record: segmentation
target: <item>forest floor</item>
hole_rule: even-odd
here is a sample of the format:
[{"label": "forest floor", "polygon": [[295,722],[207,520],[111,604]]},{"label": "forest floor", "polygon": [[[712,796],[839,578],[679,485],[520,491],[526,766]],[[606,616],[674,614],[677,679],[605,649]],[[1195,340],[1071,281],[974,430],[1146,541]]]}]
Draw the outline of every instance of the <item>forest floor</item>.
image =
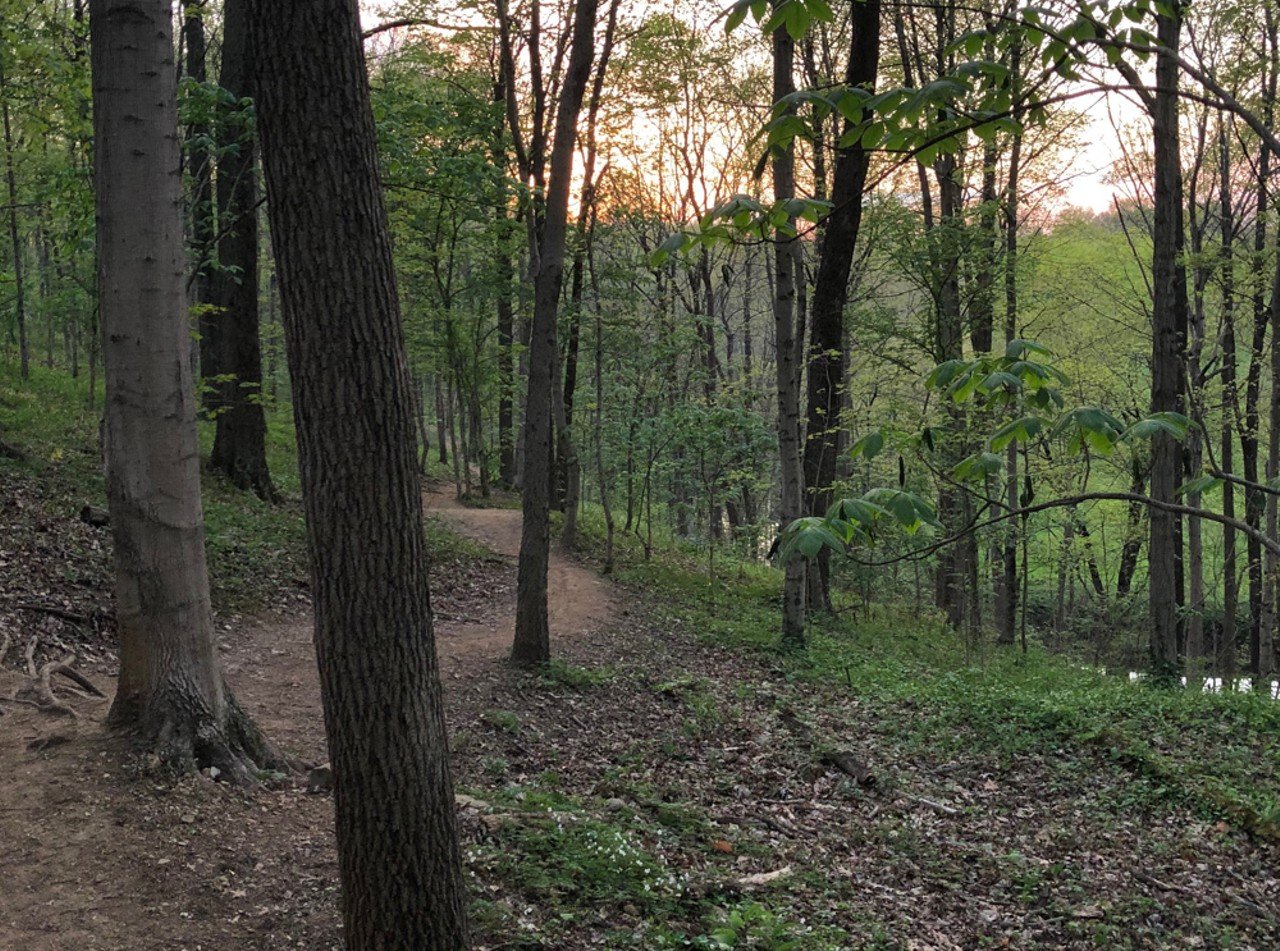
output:
[{"label": "forest floor", "polygon": [[[520,514],[515,509],[463,507],[439,491],[428,496],[429,511],[484,547],[437,567],[434,589],[466,853],[480,932],[477,948],[659,948],[1280,947],[1278,851],[1223,822],[1165,801],[1150,780],[1100,754],[1033,748],[1010,760],[998,750],[950,750],[919,735],[908,703],[894,719],[851,693],[803,690],[781,657],[700,643],[697,631],[640,587],[616,587],[558,552],[551,578],[558,662],[538,676],[505,665]],[[339,948],[340,944],[330,798],[308,794],[302,776],[239,791],[201,777],[157,778],[100,728],[106,701],[69,698],[79,717],[62,719],[9,703],[0,722],[0,946],[45,951],[99,948]],[[221,651],[234,690],[275,741],[307,763],[325,759],[319,701],[307,614],[296,612],[243,620],[224,632]],[[835,749],[850,749],[877,777],[866,787],[831,765]],[[0,688],[8,696],[23,676],[6,670]],[[110,677],[91,677],[109,695]]]},{"label": "forest floor", "polygon": [[[927,623],[891,613],[830,634],[815,628],[810,654],[801,660],[771,651],[777,594],[766,572],[734,567],[710,586],[692,561],[659,564],[623,557],[617,581],[604,580],[589,567],[597,538],[588,522],[581,560],[557,551],[550,579],[555,662],[542,673],[516,672],[505,663],[514,597],[518,509],[465,507],[439,489],[427,497],[436,619],[478,948],[746,948],[811,951],[859,948],[1280,947],[1280,855],[1274,821],[1280,751],[1269,708],[1245,698],[1159,695],[1080,674],[1091,693],[1061,694],[1062,671],[964,662],[942,670]],[[160,777],[101,728],[107,702],[59,693],[80,715],[62,719],[4,699],[25,683],[23,642],[13,646],[0,682],[0,949],[328,949],[341,947],[330,797],[308,793],[304,776],[274,779],[247,791],[198,777]],[[91,680],[110,695],[113,658],[99,619],[110,615],[101,529],[91,529],[0,469],[0,498],[10,498],[0,552],[0,622],[41,634],[36,660],[75,647]],[[283,608],[263,616],[221,615],[221,653],[232,688],[277,744],[308,764],[326,758],[303,583],[278,567]],[[834,765],[843,750],[868,767],[875,782],[862,784]],[[61,608],[77,620],[17,607],[24,600]]]}]

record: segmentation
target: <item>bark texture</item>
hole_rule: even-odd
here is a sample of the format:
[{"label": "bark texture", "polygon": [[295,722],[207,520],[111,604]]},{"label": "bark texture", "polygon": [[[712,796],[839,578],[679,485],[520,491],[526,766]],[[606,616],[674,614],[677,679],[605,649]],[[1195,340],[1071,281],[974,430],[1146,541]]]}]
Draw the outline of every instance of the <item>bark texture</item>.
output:
[{"label": "bark texture", "polygon": [[[840,442],[842,389],[848,361],[844,346],[844,310],[848,300],[852,263],[862,219],[863,202],[870,157],[860,139],[836,152],[831,195],[833,209],[823,225],[820,255],[812,298],[808,377],[806,437],[803,460],[809,514],[822,517],[831,504]],[[870,0],[852,5],[852,38],[845,78],[846,86],[873,90],[878,69],[880,45],[880,0]],[[829,581],[829,552],[824,548],[815,561],[815,569],[809,572],[808,596],[810,609],[830,610]],[[853,125],[846,122],[845,132]]]},{"label": "bark texture", "polygon": [[[257,188],[253,129],[244,129],[233,147],[224,149],[218,162],[217,199],[223,224],[217,246],[219,265],[214,281],[217,360],[222,378],[215,385],[218,392],[215,436],[210,464],[239,488],[252,490],[262,499],[272,501],[276,496],[265,456],[266,422],[262,398],[262,363],[259,327]],[[224,7],[223,52],[220,85],[242,100],[253,96],[248,54],[247,0],[226,0]]]},{"label": "bark texture", "polygon": [[466,907],[429,599],[420,487],[415,461],[411,384],[404,344],[386,214],[377,175],[374,129],[355,0],[316,0],[303,15],[292,5],[252,0],[250,20],[260,128],[300,451],[299,463],[313,572],[316,647],[335,790],[337,840],[343,892],[344,938],[348,949],[460,949],[468,946]]},{"label": "bark texture", "polygon": [[[778,400],[777,430],[780,455],[780,485],[779,530],[784,529],[804,512],[804,487],[801,451],[799,407],[798,312],[796,293],[798,246],[795,240],[780,240],[775,245],[775,293],[773,302],[776,346],[776,385]],[[802,647],[805,641],[806,566],[801,558],[793,557],[785,566],[781,640],[787,647]],[[784,26],[773,34],[773,98],[776,103],[794,92],[795,43]],[[776,150],[772,161],[775,201],[787,201],[795,197],[794,151],[789,147],[785,150]]]},{"label": "bark texture", "polygon": [[250,781],[255,767],[269,765],[275,759],[223,683],[216,659],[204,546],[194,390],[186,316],[182,209],[171,10],[167,0],[94,0],[91,12],[100,309],[107,393],[104,424],[108,499],[113,526],[121,670],[109,723],[135,733],[167,762],[180,767],[215,766],[231,780]]},{"label": "bark texture", "polygon": [[525,457],[522,478],[522,533],[518,564],[516,626],[511,658],[516,665],[528,666],[546,662],[550,657],[547,611],[547,578],[550,538],[549,516],[551,495],[553,388],[558,378],[556,319],[563,278],[569,195],[573,168],[577,125],[593,59],[597,0],[579,0],[575,13],[571,51],[558,106],[547,193],[539,239],[529,357],[528,387],[523,434]]},{"label": "bark texture", "polygon": [[[1187,308],[1186,280],[1183,265],[1182,188],[1177,105],[1178,65],[1171,55],[1158,55],[1156,69],[1156,89],[1153,116],[1155,163],[1153,251],[1153,340],[1151,412],[1181,411]],[[1178,554],[1180,547],[1180,518],[1173,513],[1154,506],[1150,513],[1149,575],[1150,647],[1152,672],[1161,678],[1175,678],[1178,670]],[[1151,496],[1157,502],[1176,502],[1181,469],[1181,454],[1175,439],[1161,432],[1152,439]],[[1180,4],[1173,3],[1171,13],[1158,17],[1158,34],[1161,46],[1177,52],[1180,33]]]}]

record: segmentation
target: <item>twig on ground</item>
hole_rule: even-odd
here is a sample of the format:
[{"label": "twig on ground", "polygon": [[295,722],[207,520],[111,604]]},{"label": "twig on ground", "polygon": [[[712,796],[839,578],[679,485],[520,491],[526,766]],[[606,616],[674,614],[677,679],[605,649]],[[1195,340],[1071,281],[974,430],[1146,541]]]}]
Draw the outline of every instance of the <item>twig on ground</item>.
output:
[{"label": "twig on ground", "polygon": [[913,801],[946,815],[957,815],[961,814],[961,810],[927,798],[904,793],[901,793],[903,798]]},{"label": "twig on ground", "polygon": [[36,603],[24,602],[16,605],[20,610],[47,614],[75,624],[85,624],[90,619],[86,616],[57,606]]}]

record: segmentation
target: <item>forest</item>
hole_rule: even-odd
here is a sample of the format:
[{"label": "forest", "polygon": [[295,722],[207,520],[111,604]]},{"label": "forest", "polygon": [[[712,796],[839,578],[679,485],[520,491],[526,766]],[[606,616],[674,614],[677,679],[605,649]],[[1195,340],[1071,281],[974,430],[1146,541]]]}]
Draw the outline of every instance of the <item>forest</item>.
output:
[{"label": "forest", "polygon": [[1274,948],[1280,937],[1280,1],[1213,0],[0,0],[0,949],[663,949]]}]

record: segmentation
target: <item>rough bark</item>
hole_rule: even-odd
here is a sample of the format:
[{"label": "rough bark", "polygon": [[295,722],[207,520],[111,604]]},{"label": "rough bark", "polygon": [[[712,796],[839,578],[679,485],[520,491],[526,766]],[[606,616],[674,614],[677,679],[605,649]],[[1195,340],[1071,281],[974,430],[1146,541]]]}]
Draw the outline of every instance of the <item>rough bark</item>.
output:
[{"label": "rough bark", "polygon": [[387,219],[378,177],[375,136],[355,0],[316,0],[302,17],[292,5],[252,0],[250,20],[260,130],[299,444],[299,465],[312,566],[316,648],[334,787],[346,948],[353,949],[460,949],[468,947],[468,928],[441,693],[430,611],[420,483],[415,464],[411,382],[402,331]]},{"label": "rough bark", "polygon": [[[215,434],[210,463],[239,488],[251,490],[264,500],[275,501],[276,495],[266,460],[266,422],[262,394],[262,359],[259,329],[258,233],[255,146],[253,130],[245,130],[236,143],[229,143],[220,150],[216,190],[222,228],[217,244],[218,267],[212,279],[212,298],[218,330],[215,341],[221,378],[215,385],[218,392]],[[223,53],[219,84],[240,100],[253,97],[248,48],[247,0],[225,0],[223,18]]]},{"label": "rough bark", "polygon": [[[842,389],[848,362],[844,346],[844,310],[848,300],[852,262],[860,228],[870,155],[859,140],[836,151],[831,194],[832,211],[823,224],[818,268],[812,295],[808,362],[807,423],[803,465],[809,515],[823,516],[831,505],[840,442]],[[880,0],[867,0],[852,6],[852,38],[845,75],[846,86],[873,90],[878,69],[880,46]],[[810,610],[830,610],[829,575],[829,552],[822,550],[808,574],[808,602]],[[846,133],[853,123],[845,123]]]},{"label": "rough bark", "polygon": [[557,110],[545,206],[539,236],[529,357],[528,392],[525,410],[522,533],[518,566],[516,627],[511,658],[515,664],[526,666],[544,663],[551,657],[547,616],[547,576],[550,536],[552,393],[556,377],[552,376],[557,364],[556,317],[563,276],[569,195],[573,168],[577,125],[593,58],[597,0],[580,0],[575,11],[571,50]]},{"label": "rough bark", "polygon": [[132,734],[178,768],[212,766],[234,781],[252,781],[255,768],[273,763],[275,758],[227,689],[217,663],[205,557],[196,430],[196,406],[186,318],[182,210],[171,6],[167,0],[93,0],[91,18],[100,309],[107,394],[104,427],[108,499],[114,542],[121,671],[108,723]]},{"label": "rough bark", "polygon": [[15,310],[20,360],[20,375],[23,380],[28,379],[30,359],[26,316],[22,242],[20,236],[18,217],[18,200],[14,159],[14,141],[12,132],[8,93],[2,61],[0,61],[0,117],[2,115],[5,158],[5,173],[8,202],[7,214],[14,274]]},{"label": "rough bark", "polygon": [[[1153,249],[1153,334],[1151,412],[1181,412],[1187,303],[1185,275],[1182,265],[1182,184],[1179,149],[1178,107],[1178,66],[1172,55],[1157,55],[1153,123],[1155,162]],[[1153,674],[1164,679],[1175,677],[1178,669],[1178,561],[1180,517],[1168,510],[1153,506],[1150,513],[1149,573],[1150,659]],[[1151,497],[1157,502],[1176,502],[1182,457],[1175,439],[1161,432],[1152,439]],[[1169,13],[1158,16],[1158,37],[1162,48],[1177,52],[1181,28],[1181,3],[1174,2]]]},{"label": "rough bark", "polygon": [[[779,531],[804,514],[804,490],[800,434],[796,288],[798,258],[795,240],[778,240],[775,245],[775,284],[773,301],[776,355],[777,424],[780,459]],[[803,647],[805,640],[805,564],[799,557],[792,557],[785,566],[781,636],[783,645],[792,648]],[[773,33],[773,100],[778,102],[794,91],[795,43],[784,26]],[[772,159],[775,201],[784,202],[795,197],[794,150],[789,148],[775,150]]]}]

